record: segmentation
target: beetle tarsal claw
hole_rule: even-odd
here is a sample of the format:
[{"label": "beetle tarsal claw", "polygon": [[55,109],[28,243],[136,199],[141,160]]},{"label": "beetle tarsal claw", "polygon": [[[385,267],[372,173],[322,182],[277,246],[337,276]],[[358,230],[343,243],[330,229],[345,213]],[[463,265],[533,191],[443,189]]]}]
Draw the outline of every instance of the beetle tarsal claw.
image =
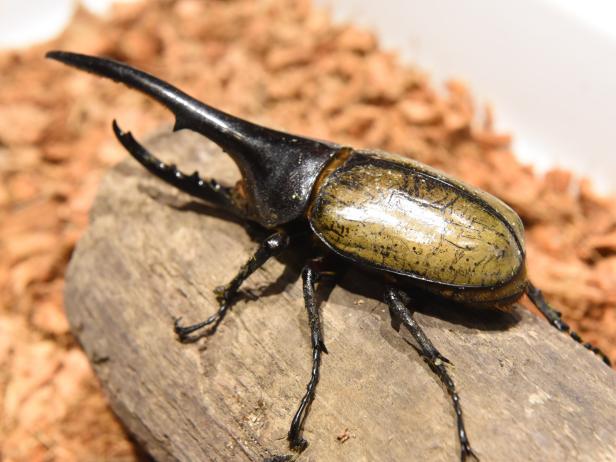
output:
[{"label": "beetle tarsal claw", "polygon": [[297,437],[299,438],[291,439],[289,442],[291,449],[292,449],[300,453],[304,451],[308,446],[308,441],[302,437]]},{"label": "beetle tarsal claw", "polygon": [[453,365],[450,360],[439,352],[437,352],[435,361],[434,361],[436,365],[441,365],[439,364],[445,363],[449,365],[453,366]]},{"label": "beetle tarsal claw", "polygon": [[477,462],[481,462],[479,458],[468,444],[467,444],[463,446],[461,454],[461,461],[464,462],[469,458],[470,458]]}]

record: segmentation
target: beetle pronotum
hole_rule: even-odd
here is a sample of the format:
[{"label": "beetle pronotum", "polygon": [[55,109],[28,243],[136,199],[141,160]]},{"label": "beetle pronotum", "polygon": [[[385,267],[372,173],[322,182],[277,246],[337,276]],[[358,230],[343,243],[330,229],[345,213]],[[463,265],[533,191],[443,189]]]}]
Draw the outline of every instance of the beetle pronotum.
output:
[{"label": "beetle pronotum", "polygon": [[[114,121],[113,129],[117,138],[133,157],[153,174],[183,191],[224,209],[240,218],[254,222],[271,233],[233,279],[216,293],[219,304],[218,311],[200,323],[182,327],[177,319],[174,328],[181,342],[188,340],[195,331],[221,323],[242,283],[269,259],[291,245],[299,235],[311,234],[315,252],[302,271],[304,298],[311,330],[312,371],[306,391],[292,420],[288,437],[291,449],[301,451],[309,444],[302,436],[302,427],[318,381],[321,355],[326,350],[321,331],[320,315],[315,298],[315,286],[325,270],[323,256],[330,255],[382,276],[385,284],[384,298],[393,316],[406,326],[419,346],[421,355],[445,386],[451,398],[455,413],[462,461],[477,457],[471,447],[464,425],[459,397],[446,367],[448,361],[432,344],[408,307],[406,290],[424,291],[459,304],[505,309],[525,293],[553,326],[583,343],[526,277],[523,229],[519,216],[501,200],[413,160],[384,152],[360,150],[272,130],[229,115],[200,102],[161,80],[116,61],[54,50],[46,57],[126,84],[149,95],[170,109],[176,117],[174,130],[189,129],[208,137],[224,149],[238,165],[243,180],[234,187],[223,186],[213,179],[202,180],[197,173],[186,175],[157,159]],[[595,352],[609,365],[608,357],[586,342],[585,347]]]}]

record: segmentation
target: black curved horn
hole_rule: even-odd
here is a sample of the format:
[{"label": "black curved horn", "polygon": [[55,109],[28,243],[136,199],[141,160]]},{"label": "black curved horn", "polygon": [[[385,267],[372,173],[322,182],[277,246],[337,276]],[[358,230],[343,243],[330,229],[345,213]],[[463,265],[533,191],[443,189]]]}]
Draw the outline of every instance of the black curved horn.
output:
[{"label": "black curved horn", "polygon": [[189,129],[198,132],[215,142],[235,160],[244,178],[246,189],[255,208],[256,215],[264,226],[272,226],[290,221],[303,213],[309,200],[312,185],[325,164],[341,148],[335,144],[290,134],[260,126],[218,110],[193,98],[175,87],[151,75],[114,60],[61,51],[50,51],[45,56],[82,70],[123,83],[152,97],[168,108],[176,116],[174,130]]}]

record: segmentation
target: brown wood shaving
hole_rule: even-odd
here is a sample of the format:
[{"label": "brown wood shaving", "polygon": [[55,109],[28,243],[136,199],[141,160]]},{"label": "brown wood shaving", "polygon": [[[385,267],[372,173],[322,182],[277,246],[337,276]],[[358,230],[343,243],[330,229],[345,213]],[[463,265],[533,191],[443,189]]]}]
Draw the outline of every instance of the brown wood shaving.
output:
[{"label": "brown wood shaving", "polygon": [[510,135],[493,132],[493,112],[489,107],[481,119],[469,89],[459,81],[450,81],[441,91],[418,69],[401,64],[395,54],[381,50],[374,35],[351,25],[334,25],[326,12],[312,8],[308,0],[160,1],[117,7],[107,20],[80,11],[60,38],[44,45],[0,55],[0,252],[0,437],[2,460],[136,460],[135,450],[107,407],[88,363],[71,336],[62,309],[63,275],[73,247],[87,224],[87,214],[103,171],[126,155],[110,132],[110,121],[117,116],[123,126],[143,136],[172,119],[166,111],[138,93],[43,59],[45,50],[63,49],[116,58],[151,72],[215,106],[266,125],[359,147],[373,147],[402,153],[445,170],[504,199],[520,213],[527,227],[529,275],[580,333],[616,360],[616,200],[595,195],[589,183],[559,169],[542,176],[518,162],[509,148]]},{"label": "brown wood shaving", "polygon": [[342,444],[349,440],[349,439],[354,436],[350,433],[348,428],[346,428],[340,433],[336,437],[338,441]]}]

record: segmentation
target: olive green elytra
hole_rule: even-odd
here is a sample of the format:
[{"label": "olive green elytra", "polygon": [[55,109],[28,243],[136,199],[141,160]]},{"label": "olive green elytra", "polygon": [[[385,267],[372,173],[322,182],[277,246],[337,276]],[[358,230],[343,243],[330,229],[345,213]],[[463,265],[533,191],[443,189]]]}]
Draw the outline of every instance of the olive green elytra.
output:
[{"label": "olive green elytra", "polygon": [[393,273],[425,283],[440,295],[469,303],[507,303],[521,295],[525,288],[523,277],[519,277],[524,271],[523,225],[516,213],[501,201],[485,192],[464,184],[418,162],[388,153],[375,151],[351,151],[343,162],[317,184],[309,216],[310,225],[317,236],[337,254],[368,267]]},{"label": "olive green elytra", "polygon": [[[356,264],[381,276],[384,284],[383,298],[391,313],[412,335],[422,356],[447,389],[455,414],[461,461],[478,458],[471,446],[464,424],[459,394],[446,366],[449,361],[435,347],[415,319],[408,294],[423,289],[463,305],[476,305],[504,309],[525,293],[552,325],[578,342],[583,343],[526,277],[523,226],[517,214],[500,200],[415,161],[383,152],[356,150],[330,142],[290,134],[248,122],[203,103],[156,77],[117,61],[62,51],[51,51],[46,56],[68,65],[121,82],[154,98],[171,110],[175,116],[174,130],[187,129],[197,132],[218,144],[237,164],[243,179],[234,186],[226,186],[213,179],[203,179],[197,172],[188,175],[158,159],[114,121],[112,125],[117,139],[140,164],[154,175],[182,191],[219,208],[270,233],[230,282],[215,292],[219,310],[199,323],[183,326],[177,317],[173,329],[182,343],[199,339],[194,333],[208,328],[212,334],[232,305],[243,282],[271,258],[293,246],[306,248],[310,253],[302,272],[304,302],[310,326],[312,353],[311,375],[302,399],[293,417],[287,437],[290,449],[301,452],[309,445],[302,433],[308,411],[314,398],[320,372],[321,354],[326,352],[315,288],[320,277],[345,264]],[[610,365],[609,358],[589,343],[583,344]],[[295,456],[277,455],[268,460],[294,460]],[[335,254],[344,258],[330,258]]]}]

